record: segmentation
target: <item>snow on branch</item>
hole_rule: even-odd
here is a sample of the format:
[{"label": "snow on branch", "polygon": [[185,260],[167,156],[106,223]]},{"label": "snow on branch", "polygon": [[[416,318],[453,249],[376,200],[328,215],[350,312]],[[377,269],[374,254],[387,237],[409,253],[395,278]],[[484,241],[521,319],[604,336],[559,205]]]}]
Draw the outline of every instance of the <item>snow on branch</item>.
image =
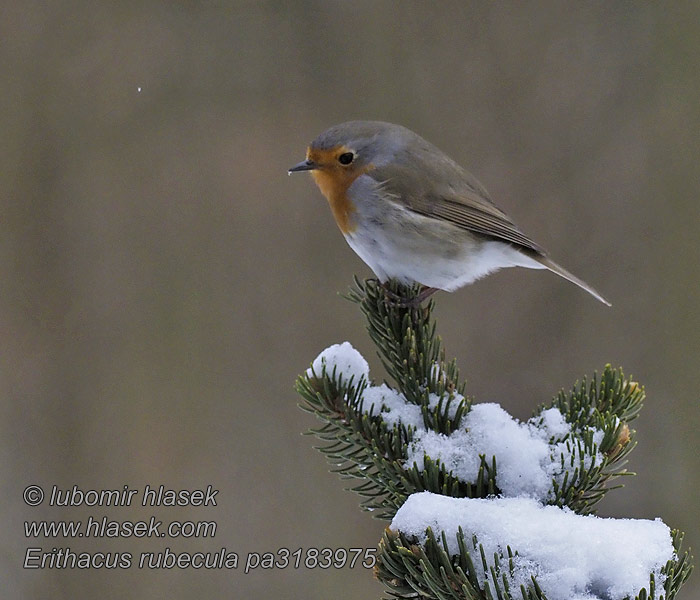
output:
[{"label": "snow on branch", "polygon": [[449,556],[460,554],[459,538],[468,541],[474,555],[473,560],[478,586],[483,589],[486,582],[493,579],[491,571],[479,558],[484,555],[488,566],[496,555],[508,568],[502,569],[500,586],[515,589],[531,587],[533,575],[543,594],[550,600],[603,600],[633,598],[644,588],[648,593],[652,580],[656,588],[663,589],[666,581],[665,565],[677,558],[670,529],[660,520],[613,519],[578,515],[569,510],[551,506],[544,506],[530,497],[481,499],[452,498],[426,492],[412,495],[398,511],[389,528],[422,544],[426,544],[428,527],[437,539],[444,538]]}]

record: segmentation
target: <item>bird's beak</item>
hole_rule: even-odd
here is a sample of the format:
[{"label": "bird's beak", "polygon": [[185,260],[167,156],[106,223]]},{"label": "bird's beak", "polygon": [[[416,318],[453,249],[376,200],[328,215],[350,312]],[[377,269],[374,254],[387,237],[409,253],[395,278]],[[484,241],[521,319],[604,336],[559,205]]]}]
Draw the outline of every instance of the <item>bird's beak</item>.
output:
[{"label": "bird's beak", "polygon": [[290,175],[294,172],[306,171],[313,170],[318,168],[317,164],[310,160],[307,159],[295,165],[288,170],[288,174]]}]

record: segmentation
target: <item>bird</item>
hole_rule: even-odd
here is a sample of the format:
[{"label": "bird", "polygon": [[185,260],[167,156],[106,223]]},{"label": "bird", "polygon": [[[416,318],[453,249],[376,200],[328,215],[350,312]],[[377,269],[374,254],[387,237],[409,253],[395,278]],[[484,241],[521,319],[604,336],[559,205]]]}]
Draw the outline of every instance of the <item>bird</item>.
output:
[{"label": "bird", "polygon": [[339,229],[352,249],[370,268],[383,285],[393,278],[404,285],[421,284],[420,302],[438,290],[454,291],[502,268],[515,267],[547,269],[581,288],[606,305],[612,305],[598,291],[551,259],[545,250],[522,232],[505,212],[493,203],[483,185],[472,175],[439,149],[405,126],[380,121],[349,121],[330,127],[313,140],[307,149],[305,159],[289,169],[288,174],[308,171],[327,200]]}]

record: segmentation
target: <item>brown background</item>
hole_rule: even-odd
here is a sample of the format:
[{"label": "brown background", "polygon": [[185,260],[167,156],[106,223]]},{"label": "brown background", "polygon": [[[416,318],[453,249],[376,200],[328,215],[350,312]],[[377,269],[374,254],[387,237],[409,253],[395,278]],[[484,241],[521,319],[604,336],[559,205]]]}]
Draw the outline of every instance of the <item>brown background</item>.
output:
[{"label": "brown background", "polygon": [[[302,158],[307,143],[329,125],[353,118],[382,118],[412,127],[472,170],[521,227],[565,265],[613,300],[612,310],[550,274],[512,269],[437,300],[439,323],[449,354],[457,357],[476,401],[496,401],[520,418],[586,373],[612,361],[646,385],[648,394],[630,467],[639,473],[601,503],[601,515],[661,518],[687,532],[686,542],[698,546],[698,335],[700,14],[697,4],[579,3],[490,4],[386,2],[91,3],[3,2],[1,23],[0,270],[2,489],[0,573],[5,598],[378,598],[382,589],[363,569],[239,571],[22,571],[26,546],[69,547],[75,550],[232,550],[242,554],[286,548],[375,546],[384,525],[365,514],[301,432],[315,421],[297,409],[293,381],[323,347],[348,339],[368,357],[378,379],[382,374],[356,307],[339,298],[355,274],[371,274],[340,237],[324,200],[306,176],[287,178],[285,169]],[[22,504],[22,490],[30,483],[100,489],[164,484],[171,488],[218,487],[218,506],[210,509],[33,509]],[[118,519],[217,519],[220,528],[214,540],[25,540],[23,520],[85,518],[90,514]],[[700,594],[697,575],[681,597]]]}]

